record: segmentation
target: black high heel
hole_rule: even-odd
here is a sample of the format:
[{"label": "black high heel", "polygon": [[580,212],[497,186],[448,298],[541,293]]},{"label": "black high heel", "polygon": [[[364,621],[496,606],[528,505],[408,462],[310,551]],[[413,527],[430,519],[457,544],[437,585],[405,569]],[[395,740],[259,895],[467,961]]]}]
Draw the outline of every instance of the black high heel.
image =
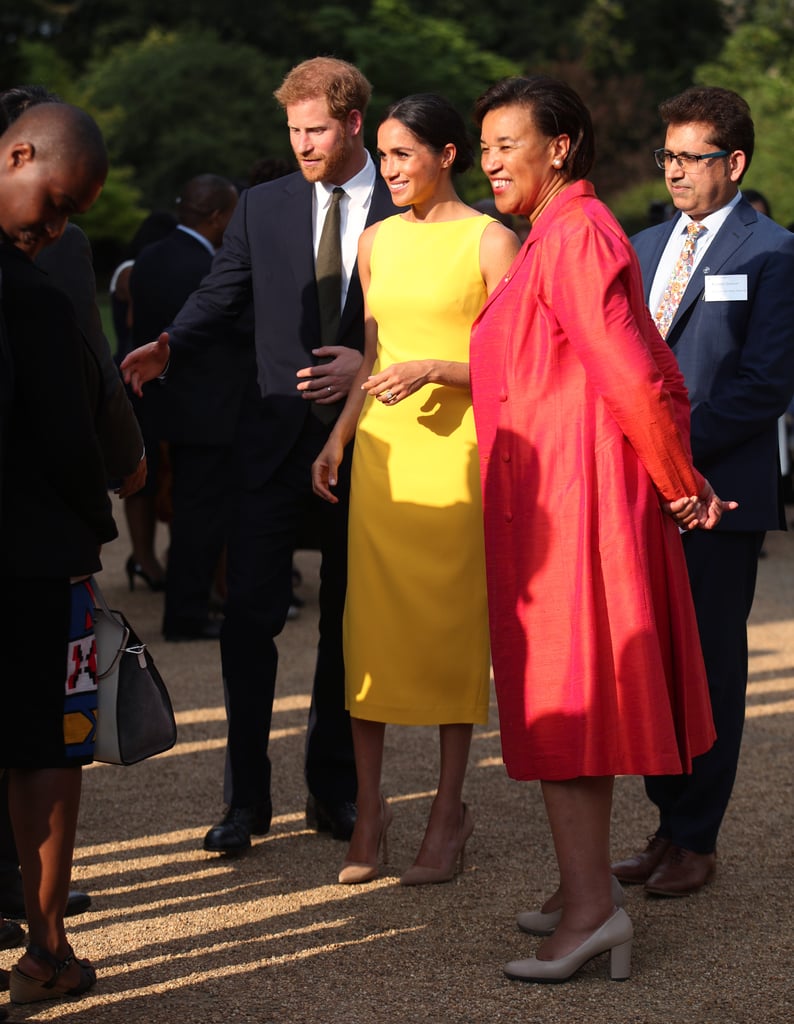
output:
[{"label": "black high heel", "polygon": [[134,590],[135,580],[136,576],[141,578],[148,586],[151,591],[156,592],[162,592],[165,588],[165,579],[156,580],[152,578],[143,568],[140,564],[136,562],[133,555],[130,555],[126,563],[126,572],[128,579],[130,592]]}]

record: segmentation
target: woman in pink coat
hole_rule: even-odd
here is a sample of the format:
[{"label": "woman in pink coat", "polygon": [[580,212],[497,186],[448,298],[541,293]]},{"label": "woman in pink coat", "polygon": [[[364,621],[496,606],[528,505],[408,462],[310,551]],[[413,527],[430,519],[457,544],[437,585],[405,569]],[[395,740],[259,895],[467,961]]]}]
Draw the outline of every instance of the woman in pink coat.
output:
[{"label": "woman in pink coat", "polygon": [[474,326],[471,347],[471,381],[483,486],[492,656],[505,764],[512,778],[540,779],[560,870],[560,887],[538,913],[520,916],[536,932],[551,934],[533,958],[506,965],[508,976],[530,981],[563,980],[598,953],[610,950],[613,978],[629,975],[632,925],[624,910],[616,908],[610,871],[609,824],[615,774],[676,774],[690,770],[692,757],[709,749],[714,739],[708,692],[678,526],[711,528],[719,519],[723,505],[692,464],[688,436],[688,400],[681,373],[646,311],[639,267],[625,234],[586,180],[595,153],[590,115],[575,92],[561,82],[538,76],[500,82],[479,99],[475,113],[482,132],[482,164],[500,211],[528,216],[532,231],[503,282],[490,297]]}]

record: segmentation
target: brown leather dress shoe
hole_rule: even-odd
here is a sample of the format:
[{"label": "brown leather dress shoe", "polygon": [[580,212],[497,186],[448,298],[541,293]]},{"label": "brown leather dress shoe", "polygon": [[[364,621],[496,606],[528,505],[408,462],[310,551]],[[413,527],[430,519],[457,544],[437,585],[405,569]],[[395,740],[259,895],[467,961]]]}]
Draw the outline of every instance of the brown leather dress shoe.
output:
[{"label": "brown leather dress shoe", "polygon": [[622,884],[643,884],[647,882],[671,846],[671,840],[657,835],[650,835],[645,849],[624,860],[611,864],[611,872]]},{"label": "brown leather dress shoe", "polygon": [[696,893],[712,879],[716,870],[716,852],[701,854],[672,845],[656,869],[645,884],[645,891],[650,894],[671,897],[681,897]]}]

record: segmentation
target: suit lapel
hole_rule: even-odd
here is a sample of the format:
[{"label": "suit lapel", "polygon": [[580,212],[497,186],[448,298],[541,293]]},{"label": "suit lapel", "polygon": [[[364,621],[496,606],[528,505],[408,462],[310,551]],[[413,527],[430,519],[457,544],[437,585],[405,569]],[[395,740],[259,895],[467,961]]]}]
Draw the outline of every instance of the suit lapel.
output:
[{"label": "suit lapel", "polygon": [[[313,186],[298,173],[288,181],[278,215],[282,229],[279,233],[284,240],[286,252],[293,270],[296,284],[304,290],[309,282],[314,283],[313,227],[312,222],[313,207],[312,202]],[[313,287],[310,291],[315,294]]]},{"label": "suit lapel", "polygon": [[[749,237],[752,231],[752,223],[756,218],[749,204],[740,203],[728,217],[696,268],[683,296],[668,333],[668,341],[672,344],[671,338],[674,334],[678,322],[695,303],[700,300],[705,288],[705,277],[722,273],[725,266]],[[747,210],[751,211],[752,216],[747,215]]]},{"label": "suit lapel", "polygon": [[675,218],[665,230],[660,230],[656,233],[655,246],[645,257],[640,259],[646,304],[648,304],[655,274],[663,252],[680,218]]}]

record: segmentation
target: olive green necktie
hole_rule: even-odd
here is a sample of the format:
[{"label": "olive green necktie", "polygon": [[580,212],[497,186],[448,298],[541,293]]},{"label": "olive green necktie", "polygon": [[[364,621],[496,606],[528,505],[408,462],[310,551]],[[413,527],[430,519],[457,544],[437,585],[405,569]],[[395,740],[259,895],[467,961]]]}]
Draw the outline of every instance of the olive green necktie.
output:
[{"label": "olive green necktie", "polygon": [[[324,346],[337,344],[341,310],[342,270],[341,236],[340,223],[341,219],[340,202],[345,193],[341,187],[334,187],[331,202],[326,214],[316,257],[315,271],[320,317],[320,345]],[[339,409],[334,405],[330,406],[318,405],[315,400],[312,404],[312,412],[325,423],[334,419]],[[318,358],[318,364],[329,361],[329,357]]]}]

